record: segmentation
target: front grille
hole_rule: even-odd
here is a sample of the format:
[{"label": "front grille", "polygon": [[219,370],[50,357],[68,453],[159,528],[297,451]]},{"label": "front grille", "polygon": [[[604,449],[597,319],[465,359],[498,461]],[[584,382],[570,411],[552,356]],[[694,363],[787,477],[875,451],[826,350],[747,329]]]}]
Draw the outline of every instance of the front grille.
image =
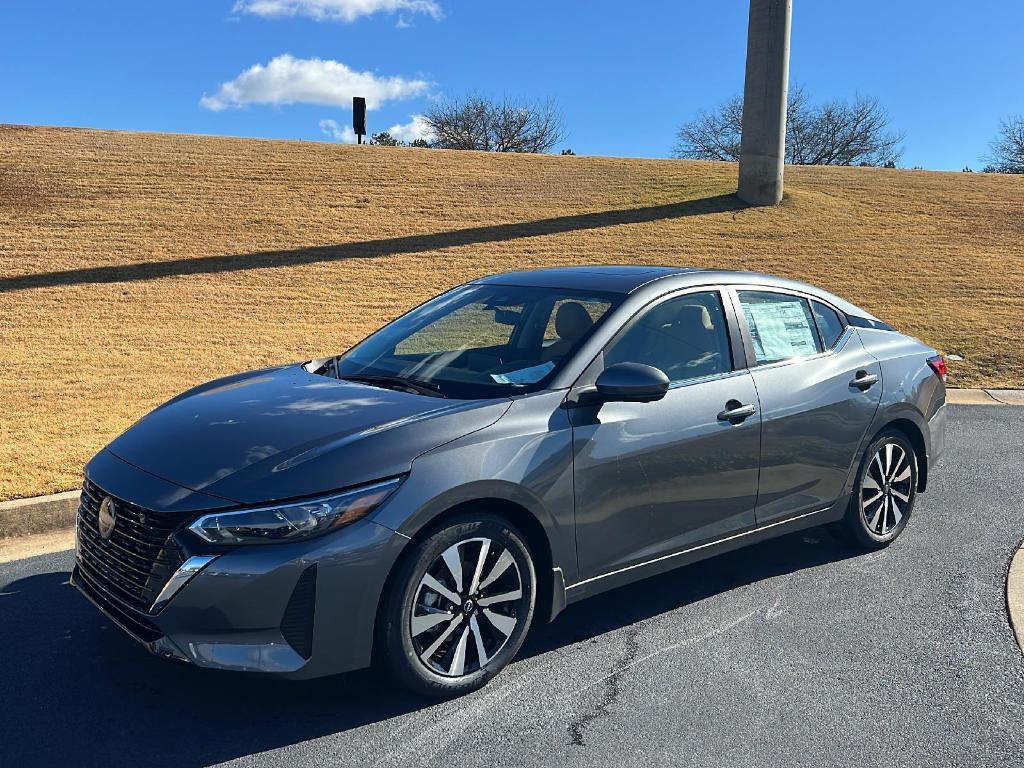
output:
[{"label": "front grille", "polygon": [[174,517],[155,514],[123,500],[113,499],[116,507],[116,521],[111,536],[105,540],[100,536],[98,522],[100,505],[106,493],[87,479],[83,486],[78,517],[78,563],[84,577],[93,589],[135,610],[148,612],[160,591],[183,560],[182,553],[169,537],[182,521]]},{"label": "front grille", "polygon": [[127,610],[120,604],[112,600],[95,584],[90,581],[80,563],[73,573],[72,580],[93,602],[113,620],[131,634],[145,643],[150,643],[162,637],[162,633],[147,619],[136,612]]}]

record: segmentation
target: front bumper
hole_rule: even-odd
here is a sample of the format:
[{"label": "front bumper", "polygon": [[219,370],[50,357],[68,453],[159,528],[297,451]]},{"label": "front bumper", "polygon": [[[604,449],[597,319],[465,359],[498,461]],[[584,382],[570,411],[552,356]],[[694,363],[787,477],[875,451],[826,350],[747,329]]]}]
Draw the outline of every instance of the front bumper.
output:
[{"label": "front bumper", "polygon": [[377,610],[386,579],[407,538],[365,519],[329,535],[307,541],[288,544],[241,547],[216,556],[186,580],[166,604],[149,614],[128,606],[90,580],[77,564],[70,580],[100,611],[156,655],[215,669],[258,672],[298,679],[334,674],[370,665]]}]

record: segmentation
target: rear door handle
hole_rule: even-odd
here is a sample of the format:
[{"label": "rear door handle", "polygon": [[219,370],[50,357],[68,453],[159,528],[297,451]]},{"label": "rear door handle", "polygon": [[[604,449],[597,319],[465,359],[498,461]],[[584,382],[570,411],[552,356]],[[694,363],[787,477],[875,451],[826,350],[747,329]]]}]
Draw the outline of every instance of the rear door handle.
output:
[{"label": "rear door handle", "polygon": [[878,375],[870,374],[862,370],[857,372],[854,380],[850,382],[850,386],[857,388],[863,391],[868,389],[878,381]]},{"label": "rear door handle", "polygon": [[745,405],[735,400],[731,400],[726,403],[726,409],[720,412],[717,417],[720,421],[728,421],[735,424],[739,423],[751,416],[756,412],[755,406],[750,404]]}]

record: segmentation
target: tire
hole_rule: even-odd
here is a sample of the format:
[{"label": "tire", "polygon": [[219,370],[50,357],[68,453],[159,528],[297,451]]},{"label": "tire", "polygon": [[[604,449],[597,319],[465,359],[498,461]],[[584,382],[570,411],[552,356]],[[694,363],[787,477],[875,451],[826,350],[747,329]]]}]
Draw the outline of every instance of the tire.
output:
[{"label": "tire", "polygon": [[387,665],[398,682],[416,693],[434,697],[454,697],[479,689],[504,668],[518,652],[528,632],[534,613],[537,583],[533,559],[524,538],[507,520],[482,513],[458,517],[417,543],[403,561],[390,588],[384,611],[383,636]]},{"label": "tire", "polygon": [[913,447],[905,434],[897,429],[885,429],[873,440],[865,453],[858,471],[847,511],[841,525],[855,542],[867,550],[877,550],[887,547],[901,534],[908,524],[916,498],[918,475],[917,457]]}]

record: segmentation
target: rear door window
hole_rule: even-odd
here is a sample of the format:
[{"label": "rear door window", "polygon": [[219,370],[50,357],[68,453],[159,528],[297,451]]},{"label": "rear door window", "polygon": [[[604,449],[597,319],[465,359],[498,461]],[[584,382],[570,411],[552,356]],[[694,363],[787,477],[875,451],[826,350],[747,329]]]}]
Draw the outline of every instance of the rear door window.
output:
[{"label": "rear door window", "polygon": [[811,356],[822,352],[822,347],[808,301],[800,297],[781,293],[754,291],[738,291],[738,296],[753,344],[756,363],[762,365],[791,359]]}]

